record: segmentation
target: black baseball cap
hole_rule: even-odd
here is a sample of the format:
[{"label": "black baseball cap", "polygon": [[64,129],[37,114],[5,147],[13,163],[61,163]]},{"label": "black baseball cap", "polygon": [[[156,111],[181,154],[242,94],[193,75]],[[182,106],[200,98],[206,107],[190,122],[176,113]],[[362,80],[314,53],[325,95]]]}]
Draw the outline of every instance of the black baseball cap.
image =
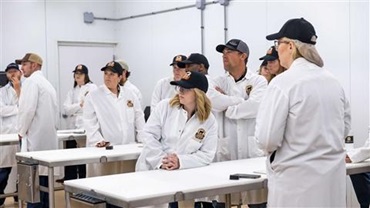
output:
[{"label": "black baseball cap", "polygon": [[115,73],[118,73],[119,75],[123,75],[122,74],[124,70],[121,65],[122,64],[120,64],[117,62],[114,61],[107,63],[106,66],[101,69],[101,71],[110,70]]},{"label": "black baseball cap", "polygon": [[266,53],[266,55],[258,59],[260,60],[269,61],[273,61],[279,58],[278,53],[275,47],[276,46],[271,46]]},{"label": "black baseball cap", "polygon": [[247,53],[245,54],[249,55],[249,48],[247,44],[241,40],[237,39],[231,39],[224,45],[225,44],[221,44],[216,47],[216,51],[222,53],[225,47],[230,49],[238,51],[242,53]]},{"label": "black baseball cap", "polygon": [[294,18],[296,19],[291,19],[286,22],[282,27],[278,33],[271,34],[266,36],[267,41],[268,40],[272,40],[279,39],[284,37],[298,40],[302,42],[311,44],[315,45],[316,43],[317,36],[314,28],[312,24],[303,18]]},{"label": "black baseball cap", "polygon": [[[174,57],[171,64],[169,65],[171,66],[176,64],[177,66],[177,63],[183,61],[187,59],[188,58],[184,55],[178,55]],[[181,67],[179,68],[184,68],[182,67]]]},{"label": "black baseball cap", "polygon": [[18,64],[15,63],[11,63],[6,67],[5,72],[6,72],[11,69],[15,69],[20,70]]},{"label": "black baseball cap", "polygon": [[197,72],[192,72],[188,71],[179,81],[171,81],[170,84],[182,87],[188,89],[196,88],[201,90],[206,93],[208,89],[208,81],[205,75],[201,73]]},{"label": "black baseball cap", "polygon": [[177,65],[181,68],[185,68],[185,65],[188,64],[203,64],[206,69],[210,68],[209,67],[209,63],[207,59],[204,55],[197,53],[192,53],[186,60],[178,62]]},{"label": "black baseball cap", "polygon": [[73,73],[80,72],[84,74],[88,74],[88,68],[84,65],[80,64],[76,66],[74,71],[73,72]]}]

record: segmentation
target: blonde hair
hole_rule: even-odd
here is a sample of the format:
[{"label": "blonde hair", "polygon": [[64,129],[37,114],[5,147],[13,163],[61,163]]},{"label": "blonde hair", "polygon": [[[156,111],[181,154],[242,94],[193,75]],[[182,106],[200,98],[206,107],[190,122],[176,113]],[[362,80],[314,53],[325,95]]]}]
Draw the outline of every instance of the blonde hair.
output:
[{"label": "blonde hair", "polygon": [[[191,89],[194,90],[195,94],[196,106],[195,112],[196,111],[198,115],[198,119],[202,122],[208,119],[209,116],[211,112],[211,102],[204,92],[203,91],[196,88]],[[182,105],[180,102],[179,96],[177,93],[170,101],[170,105],[171,107],[182,106]]]},{"label": "blonde hair", "polygon": [[295,50],[292,55],[293,55],[293,60],[294,60],[301,57],[305,58],[308,61],[317,65],[317,66],[321,67],[324,65],[323,61],[320,56],[317,50],[316,49],[315,45],[302,42],[298,40],[286,38],[288,40],[286,41],[291,41],[294,45],[295,46]]}]

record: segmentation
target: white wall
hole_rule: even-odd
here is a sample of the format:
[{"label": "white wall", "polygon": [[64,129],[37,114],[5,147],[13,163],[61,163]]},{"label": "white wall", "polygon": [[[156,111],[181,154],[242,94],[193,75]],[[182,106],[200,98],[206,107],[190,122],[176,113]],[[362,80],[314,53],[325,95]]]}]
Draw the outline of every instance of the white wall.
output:
[{"label": "white wall", "polygon": [[[369,54],[369,10],[368,1],[338,1],[332,0],[309,2],[311,1],[283,1],[279,0],[257,1],[232,0],[226,10],[227,28],[228,28],[227,39],[236,38],[242,39],[249,45],[251,53],[249,59],[248,67],[255,72],[261,62],[257,59],[264,55],[268,47],[274,43],[265,40],[266,35],[277,32],[287,20],[293,18],[304,17],[313,24],[318,35],[317,48],[325,63],[325,67],[335,75],[342,84],[351,103],[352,113],[352,121],[356,147],[362,145],[368,134],[369,116],[369,109],[362,106],[369,106],[369,64],[368,60]],[[171,69],[168,65],[174,55],[181,53],[187,55],[192,52],[197,52],[201,51],[200,34],[200,10],[194,8],[121,21],[117,25],[117,40],[120,44],[117,54],[127,60],[130,66],[134,71],[131,79],[143,92],[145,105],[149,105],[152,89],[158,79],[171,74]],[[221,55],[214,50],[217,44],[224,43],[224,8],[218,3],[205,6],[204,15],[204,54],[210,61],[210,75],[218,75],[223,73]],[[163,10],[185,5],[194,4],[196,1],[179,1],[175,3],[168,1],[157,1],[153,3],[139,3],[131,1],[121,1],[117,6],[118,10],[117,17],[125,17]]]},{"label": "white wall", "polygon": [[[104,17],[119,18],[194,4],[196,0],[160,1],[134,1],[130,0],[104,1],[92,1],[85,0],[64,2],[55,0],[10,1],[6,0],[0,0],[0,49],[0,67],[4,68],[8,63],[30,51],[38,53],[44,58],[45,64],[43,70],[54,86],[59,86],[58,75],[58,58],[57,41],[110,42],[118,42],[116,54],[118,58],[126,60],[132,71],[131,81],[142,90],[145,105],[149,105],[153,87],[160,78],[171,75],[171,68],[169,64],[174,55],[181,54],[188,55],[193,52],[201,52],[201,11],[193,8],[121,21],[113,21],[95,20],[93,24],[84,24],[83,19],[83,12],[93,12],[96,17]],[[227,39],[236,38],[243,39],[250,47],[251,52],[248,65],[249,69],[255,71],[261,62],[257,59],[264,55],[267,48],[273,43],[266,40],[265,36],[271,33],[277,32],[288,19],[298,17],[304,17],[314,25],[318,35],[318,49],[325,62],[325,67],[333,73],[340,81],[344,87],[352,106],[352,120],[356,146],[361,145],[367,136],[370,112],[369,98],[370,94],[369,85],[369,2],[365,0],[352,0],[295,1],[267,0],[255,1],[233,0],[226,9],[227,29]],[[210,75],[218,75],[223,73],[221,55],[215,51],[216,44],[224,43],[224,8],[217,3],[206,6],[204,13],[204,53],[210,61]]]}]

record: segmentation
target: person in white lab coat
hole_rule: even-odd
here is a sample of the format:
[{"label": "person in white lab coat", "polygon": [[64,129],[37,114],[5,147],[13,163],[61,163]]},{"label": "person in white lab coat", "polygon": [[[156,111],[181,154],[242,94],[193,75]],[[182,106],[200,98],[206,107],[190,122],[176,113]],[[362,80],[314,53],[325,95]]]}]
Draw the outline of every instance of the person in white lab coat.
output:
[{"label": "person in white lab coat", "polygon": [[[49,150],[58,149],[57,135],[56,128],[57,130],[58,109],[56,92],[54,88],[44,76],[41,71],[43,61],[39,55],[32,53],[28,53],[21,59],[16,60],[16,63],[22,65],[21,69],[25,78],[22,87],[22,92],[19,99],[18,130],[18,135],[22,142],[22,150],[31,151]],[[40,203],[28,203],[27,208],[36,207],[48,207],[49,203],[48,193],[40,191]],[[47,167],[40,167],[39,166],[40,185],[48,187]]]},{"label": "person in white lab coat", "polygon": [[279,56],[275,46],[271,46],[267,51],[265,56],[264,56],[258,59],[261,60],[266,61],[266,66],[270,74],[274,75],[275,76],[280,74],[284,72],[286,69],[282,66],[281,65],[279,60]]},{"label": "person in white lab coat", "polygon": [[174,57],[170,66],[172,66],[173,72],[173,76],[164,78],[158,81],[155,86],[153,92],[151,102],[151,112],[153,112],[157,104],[162,100],[168,98],[172,98],[176,93],[175,87],[170,84],[171,81],[177,81],[181,79],[185,74],[185,68],[180,68],[177,64],[178,62],[186,60],[187,57],[183,55],[178,55]]},{"label": "person in white lab coat", "polygon": [[[178,81],[170,81],[171,85],[177,86],[178,92],[172,99],[165,99],[158,103],[156,108],[145,125],[143,134],[144,148],[137,162],[136,167],[137,171],[161,169],[168,170],[182,169],[198,167],[207,165],[213,161],[217,147],[217,123],[215,118],[211,112],[211,104],[206,95],[208,88],[208,83],[207,79],[203,74],[196,72],[187,72],[185,76]],[[177,202],[170,203],[170,207],[177,207]]]},{"label": "person in white lab coat", "polygon": [[[90,80],[88,72],[88,68],[82,64],[78,64],[73,71],[74,83],[73,88],[69,91],[65,100],[63,104],[64,111],[68,119],[67,129],[83,129],[83,111],[84,101],[87,94],[98,87]],[[62,183],[66,180],[81,178],[86,178],[86,165],[76,165],[74,166],[64,166],[65,173],[64,178],[55,181]],[[77,142],[74,140],[66,141],[66,148],[77,148]]]},{"label": "person in white lab coat", "polygon": [[278,51],[281,65],[287,69],[285,72],[275,77],[269,84],[266,95],[261,103],[257,118],[256,131],[255,135],[259,145],[268,155],[267,159],[268,189],[268,207],[346,207],[346,167],[343,161],[345,157],[344,140],[350,129],[350,108],[343,89],[338,80],[323,67],[323,62],[315,47],[317,36],[313,25],[303,18],[298,18],[287,21],[278,33],[265,36],[269,40],[276,40],[275,45]]},{"label": "person in white lab coat", "polygon": [[[225,44],[221,44],[216,47],[216,51],[223,54],[223,60],[224,68],[227,72],[223,75],[213,79],[213,86],[216,90],[211,97],[212,106],[218,122],[219,128],[218,132],[219,140],[215,161],[224,161],[242,159],[263,156],[263,152],[258,149],[254,136],[255,124],[255,118],[257,114],[259,104],[264,94],[267,84],[267,80],[262,76],[255,73],[248,69],[246,65],[248,61],[249,53],[249,47],[245,42],[239,39],[231,39]],[[248,203],[251,206],[255,205],[264,207],[265,197],[260,197],[256,200],[251,201],[246,192],[241,194],[232,194],[232,204]],[[212,199],[199,199],[195,206],[198,207],[213,207],[213,203],[208,202]],[[217,207],[224,207],[223,198],[219,197]]]},{"label": "person in white lab coat", "polygon": [[269,83],[275,76],[274,74],[271,74],[267,67],[267,61],[263,61],[260,66],[259,71],[258,69],[258,74],[261,75],[266,78],[267,82]]},{"label": "person in white lab coat", "polygon": [[108,62],[106,66],[101,69],[104,73],[104,85],[99,86],[97,89],[92,91],[86,96],[83,113],[84,125],[87,136],[87,146],[92,147],[104,147],[110,145],[116,145],[140,142],[138,136],[142,130],[144,123],[144,115],[136,95],[129,89],[120,86],[119,83],[122,78],[123,68],[118,62]]},{"label": "person in white lab coat", "polygon": [[[9,134],[18,133],[16,128],[17,124],[18,104],[18,99],[20,94],[21,88],[21,72],[18,65],[14,63],[10,63],[5,70],[8,81],[9,81],[4,87],[0,88],[0,134]],[[7,145],[5,146],[0,146],[0,194],[3,194],[8,182],[9,176],[12,170],[12,167],[16,166],[16,162],[15,155],[19,149],[19,145]],[[0,207],[4,204],[5,198],[0,198]],[[15,184],[17,181],[9,181]],[[14,199],[17,200],[17,198]]]},{"label": "person in white lab coat", "polygon": [[[361,207],[362,208],[369,208],[370,204],[370,172],[366,172],[368,173],[363,173],[351,175],[350,176],[358,201]],[[347,152],[346,162],[349,163],[356,163],[361,162],[365,160],[370,159],[370,133],[369,136],[364,145],[360,148],[352,149],[348,151]]]},{"label": "person in white lab coat", "polygon": [[130,78],[131,72],[128,65],[125,61],[121,60],[116,60],[116,62],[118,62],[120,64],[124,71],[123,70],[122,78],[120,82],[120,85],[124,87],[129,88],[137,97],[140,103],[141,107],[143,107],[143,103],[142,94],[138,87],[131,83],[128,79],[129,76]]}]

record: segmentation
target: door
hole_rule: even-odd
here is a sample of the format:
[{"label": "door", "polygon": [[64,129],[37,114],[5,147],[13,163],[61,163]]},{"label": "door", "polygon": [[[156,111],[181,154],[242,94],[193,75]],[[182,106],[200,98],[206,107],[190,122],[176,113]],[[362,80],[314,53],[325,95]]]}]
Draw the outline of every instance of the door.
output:
[{"label": "door", "polygon": [[67,119],[63,114],[64,114],[63,104],[66,98],[68,91],[73,88],[74,81],[72,72],[78,64],[82,64],[88,67],[90,80],[98,86],[103,84],[103,74],[100,69],[110,61],[114,60],[114,54],[116,43],[90,43],[68,42],[58,42],[59,68],[58,66],[59,74],[59,86],[57,91],[58,95],[60,112],[61,112],[59,125],[59,129],[66,129]]}]

